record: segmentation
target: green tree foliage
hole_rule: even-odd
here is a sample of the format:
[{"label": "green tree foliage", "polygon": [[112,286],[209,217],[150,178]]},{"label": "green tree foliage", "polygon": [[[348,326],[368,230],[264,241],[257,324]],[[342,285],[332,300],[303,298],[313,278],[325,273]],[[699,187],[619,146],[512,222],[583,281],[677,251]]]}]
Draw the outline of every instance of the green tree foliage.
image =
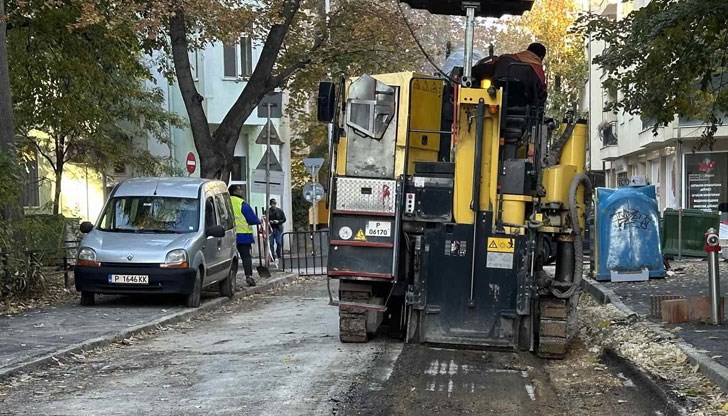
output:
[{"label": "green tree foliage", "polygon": [[[84,6],[84,14],[79,24],[101,21],[115,27],[126,25],[134,28],[147,50],[164,50],[171,59],[159,63],[174,74],[183,96],[200,162],[201,176],[226,178],[231,168],[234,149],[244,123],[265,94],[283,88],[293,91],[292,107],[310,98],[314,83],[330,74],[343,73],[378,72],[394,62],[414,61],[405,57],[416,54],[408,35],[403,31],[395,0],[382,1],[368,0],[332,0],[330,12],[325,16],[323,0],[268,0],[253,2],[227,0],[127,1],[123,7],[114,2],[75,0]],[[213,133],[210,128],[203,106],[203,98],[198,92],[191,75],[188,52],[215,42],[234,42],[244,33],[249,33],[262,48],[258,62],[244,89]]]},{"label": "green tree foliage", "polygon": [[161,141],[167,140],[168,123],[179,124],[178,120],[162,110],[163,97],[159,89],[146,87],[152,78],[149,70],[140,59],[142,51],[134,31],[125,27],[114,27],[101,23],[93,22],[79,26],[83,11],[82,6],[72,2],[8,1],[8,46],[15,119],[20,152],[45,159],[55,172],[55,189],[53,213],[58,214],[64,168],[67,163],[83,163],[103,171],[119,163],[130,164],[145,173],[153,173],[161,164],[145,150],[133,145],[135,139],[145,141],[149,134]]},{"label": "green tree foliage", "polygon": [[585,15],[578,20],[578,33],[606,42],[608,46],[604,53],[594,59],[594,63],[602,66],[607,76],[604,87],[618,90],[621,96],[612,109],[641,115],[643,119],[654,120],[654,128],[667,125],[677,116],[701,120],[707,124],[700,145],[712,145],[717,128],[723,121],[719,115],[728,112],[728,76],[726,72],[728,48],[728,3],[724,0],[652,0],[648,5],[633,12],[620,20],[594,15]]},{"label": "green tree foliage", "polygon": [[578,100],[588,75],[588,68],[584,51],[584,44],[581,37],[569,32],[578,16],[578,9],[575,0],[549,0],[536,2],[532,10],[512,23],[517,25],[522,24],[525,30],[530,33],[534,40],[543,43],[547,48],[547,54],[544,60],[544,64],[548,80],[549,94],[547,105],[547,114],[559,120]]}]

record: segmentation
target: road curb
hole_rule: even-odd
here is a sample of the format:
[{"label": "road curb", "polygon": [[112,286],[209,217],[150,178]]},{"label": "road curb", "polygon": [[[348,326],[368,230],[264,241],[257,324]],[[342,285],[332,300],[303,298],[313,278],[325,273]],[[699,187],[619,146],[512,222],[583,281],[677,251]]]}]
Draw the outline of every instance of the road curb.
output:
[{"label": "road curb", "polygon": [[[645,320],[644,323],[652,330],[664,338],[674,340],[677,347],[687,356],[690,363],[698,366],[700,373],[702,374],[724,390],[728,392],[728,368],[716,362],[706,355],[700,352],[693,346],[689,344],[676,335],[665,330],[661,325]],[[638,316],[635,312],[622,302],[618,295],[598,282],[590,279],[582,279],[582,288],[601,304],[606,304],[611,303],[621,312],[628,316]]]},{"label": "road curb", "polygon": [[232,299],[224,298],[217,298],[203,304],[198,308],[182,310],[154,320],[149,322],[125,329],[117,333],[91,339],[62,348],[53,353],[32,358],[24,362],[0,370],[0,381],[17,374],[35,370],[47,364],[77,355],[89,350],[107,346],[114,343],[164,325],[168,325],[196,317],[213,310],[233,300],[243,297],[266,292],[293,282],[298,274],[287,273],[282,276],[274,278],[257,286],[239,288]]},{"label": "road curb", "polygon": [[652,394],[664,403],[665,408],[661,409],[663,414],[674,415],[681,415],[686,414],[685,410],[679,405],[661,385],[656,376],[644,370],[633,362],[621,356],[618,352],[611,348],[605,348],[603,352],[602,359],[608,363],[619,365],[631,380],[635,380]]}]

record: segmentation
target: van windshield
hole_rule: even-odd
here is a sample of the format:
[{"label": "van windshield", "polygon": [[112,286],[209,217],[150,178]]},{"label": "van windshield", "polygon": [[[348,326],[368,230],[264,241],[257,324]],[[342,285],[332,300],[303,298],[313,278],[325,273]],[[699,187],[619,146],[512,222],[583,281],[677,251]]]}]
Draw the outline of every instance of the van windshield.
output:
[{"label": "van windshield", "polygon": [[99,229],[103,231],[118,232],[147,233],[189,233],[198,231],[199,221],[199,211],[198,200],[187,198],[161,197],[151,196],[128,196],[126,197],[115,197],[110,200],[104,212],[100,222]]}]

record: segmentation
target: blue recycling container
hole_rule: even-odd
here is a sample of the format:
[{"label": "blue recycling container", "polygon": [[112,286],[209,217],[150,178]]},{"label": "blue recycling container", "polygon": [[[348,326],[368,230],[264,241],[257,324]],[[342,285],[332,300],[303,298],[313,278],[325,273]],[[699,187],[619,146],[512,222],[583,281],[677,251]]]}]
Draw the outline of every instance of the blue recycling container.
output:
[{"label": "blue recycling container", "polygon": [[654,185],[626,187],[616,189],[604,188],[596,188],[596,207],[594,266],[593,276],[597,281],[612,281],[612,276],[648,274],[650,278],[665,277],[665,272],[660,242],[660,220]]}]

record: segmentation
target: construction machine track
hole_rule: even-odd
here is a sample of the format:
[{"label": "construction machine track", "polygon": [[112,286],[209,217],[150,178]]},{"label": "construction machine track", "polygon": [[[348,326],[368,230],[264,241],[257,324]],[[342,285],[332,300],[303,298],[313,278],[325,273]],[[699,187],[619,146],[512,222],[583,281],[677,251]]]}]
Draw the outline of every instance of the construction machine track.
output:
[{"label": "construction machine track", "polygon": [[569,321],[576,319],[576,313],[575,308],[570,307],[571,299],[560,299],[552,297],[542,297],[539,303],[540,314],[538,348],[537,352],[540,357],[552,359],[561,359],[566,356],[568,345],[573,334],[570,330],[574,325]]},{"label": "construction machine track", "polygon": [[[367,328],[367,311],[363,309],[359,309],[343,305],[339,305],[339,332],[340,341],[346,343],[364,343],[368,341]],[[342,302],[368,303],[371,294],[366,292],[346,291],[340,291],[339,297]]]}]

